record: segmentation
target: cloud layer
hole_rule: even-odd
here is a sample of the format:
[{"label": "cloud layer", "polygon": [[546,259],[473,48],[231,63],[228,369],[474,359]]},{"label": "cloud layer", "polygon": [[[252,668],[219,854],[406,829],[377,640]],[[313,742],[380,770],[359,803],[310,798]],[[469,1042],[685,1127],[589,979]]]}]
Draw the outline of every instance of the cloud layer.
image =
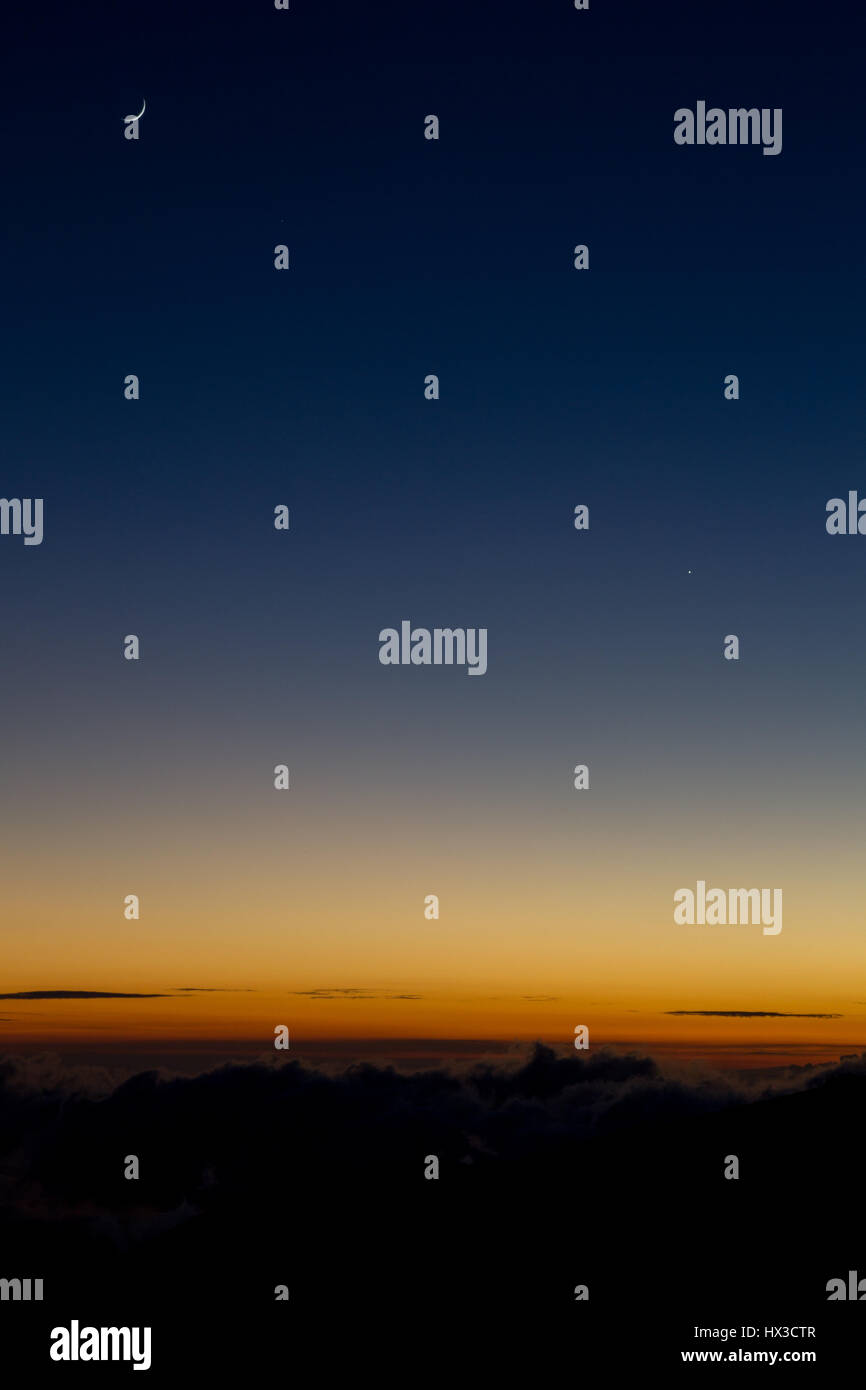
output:
[{"label": "cloud layer", "polygon": [[[631,1132],[679,1124],[727,1110],[741,1114],[754,1103],[827,1085],[842,1076],[866,1077],[866,1053],[830,1067],[782,1068],[776,1080],[739,1080],[646,1056],[601,1051],[586,1056],[537,1044],[497,1062],[460,1062],[413,1072],[366,1064],[328,1070],[270,1058],[254,1064],[230,1064],[190,1078],[146,1072],[120,1078],[102,1068],[71,1068],[54,1056],[0,1058],[0,1210],[26,1218],[95,1222],[121,1243],[223,1204],[243,1208],[251,1199],[284,1201],[284,1165],[289,1159],[295,1190],[335,1172],[339,1187],[370,1174],[416,1183],[419,1161],[431,1152],[453,1173],[466,1167],[564,1163],[570,1173],[585,1141],[615,1141],[621,1152],[631,1152]],[[141,1157],[142,1181],[124,1183],[120,1169],[127,1153]]]}]

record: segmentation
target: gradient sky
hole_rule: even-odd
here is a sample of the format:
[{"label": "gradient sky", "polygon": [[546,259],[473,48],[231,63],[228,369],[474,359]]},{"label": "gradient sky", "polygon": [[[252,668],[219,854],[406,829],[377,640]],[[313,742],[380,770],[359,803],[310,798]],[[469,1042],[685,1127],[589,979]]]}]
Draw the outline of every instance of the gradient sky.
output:
[{"label": "gradient sky", "polygon": [[[595,3],[586,15],[561,4],[303,5],[281,14],[263,3],[80,10],[55,3],[15,19],[6,146],[8,222],[3,495],[45,497],[45,543],[0,536],[3,993],[76,990],[173,994],[145,1000],[0,1000],[0,1038],[19,1043],[128,1039],[268,1039],[283,1021],[295,1038],[567,1038],[585,1022],[593,1040],[819,1055],[866,1042],[866,977],[862,902],[866,651],[861,630],[866,538],[826,535],[825,501],[866,486],[864,459],[862,47],[846,6],[785,4],[705,6]],[[784,152],[676,147],[672,113],[696,103],[784,108]],[[488,673],[380,666],[377,633],[401,623],[488,628]],[[702,878],[713,886],[782,887],[784,931],[675,926],[672,893]],[[718,1018],[673,1010],[837,1014],[840,1018]],[[139,143],[124,141],[122,120],[145,100]],[[575,243],[590,245],[590,273],[571,269]],[[725,634],[741,636],[740,663],[721,659]],[[127,632],[141,636],[141,662],[121,658]],[[574,764],[590,765],[591,790],[572,790]],[[590,532],[572,530],[575,504],[591,506]],[[291,791],[274,792],[272,768],[290,765]],[[140,894],[142,920],[124,921],[123,897]],[[290,532],[272,530],[276,503],[291,507]],[[276,243],[290,245],[291,271],[272,269]],[[426,373],[441,375],[441,400],[423,400]],[[422,139],[428,112],[442,120],[438,145]],[[141,401],[122,399],[128,372],[141,376]],[[425,894],[440,894],[441,920],[424,921]],[[741,400],[722,399],[728,372],[740,375]]]}]

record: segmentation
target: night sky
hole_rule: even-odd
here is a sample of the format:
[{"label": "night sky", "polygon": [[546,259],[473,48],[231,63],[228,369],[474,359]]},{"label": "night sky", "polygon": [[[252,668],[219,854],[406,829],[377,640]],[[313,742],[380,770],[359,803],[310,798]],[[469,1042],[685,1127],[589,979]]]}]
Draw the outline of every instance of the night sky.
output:
[{"label": "night sky", "polygon": [[[262,1045],[285,1023],[298,1043],[387,1038],[568,1040],[581,1022],[597,1041],[819,1059],[863,1042],[866,1001],[862,931],[864,537],[826,534],[826,501],[866,487],[863,459],[863,27],[848,5],[568,3],[325,4],[294,0],[288,13],[257,4],[44,6],[12,16],[4,95],[6,224],[3,496],[45,498],[43,545],[0,536],[3,991],[152,992],[163,1000],[2,1000],[2,1030],[11,1045]],[[675,926],[673,892],[697,881],[784,889],[784,931]],[[487,627],[488,670],[382,667],[377,634],[406,620],[420,626]],[[707,104],[784,109],[783,152],[675,145],[674,110]],[[138,142],[123,139],[123,119],[146,101]],[[122,659],[125,634],[141,637],[140,662]],[[123,919],[126,894],[141,895],[141,921]],[[590,790],[573,790],[575,764],[589,765]],[[290,791],[273,790],[277,763],[290,766]],[[573,269],[574,245],[589,245],[590,270]],[[290,507],[290,530],[273,530],[274,506]],[[590,506],[590,530],[573,529],[575,505]],[[126,374],[139,375],[141,400],[124,400]],[[729,633],[741,638],[738,663],[721,655]],[[422,916],[429,893],[441,896],[440,921]],[[291,269],[274,270],[274,246],[286,243]],[[440,400],[424,400],[427,374],[440,376]],[[440,140],[423,139],[428,113],[441,120]],[[740,400],[724,399],[727,374],[739,375]]]}]

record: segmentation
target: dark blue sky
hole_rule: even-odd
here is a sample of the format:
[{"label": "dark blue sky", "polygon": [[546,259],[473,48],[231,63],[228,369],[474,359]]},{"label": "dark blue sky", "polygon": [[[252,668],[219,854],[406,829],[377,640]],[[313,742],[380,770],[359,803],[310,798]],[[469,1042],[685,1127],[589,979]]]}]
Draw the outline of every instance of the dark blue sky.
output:
[{"label": "dark blue sky", "polygon": [[[289,738],[308,779],[368,763],[369,782],[395,775],[394,748],[410,749],[451,788],[472,749],[475,781],[498,795],[516,749],[544,788],[579,756],[617,764],[626,801],[637,748],[679,774],[731,780],[728,816],[745,778],[758,795],[790,805],[792,766],[804,758],[827,785],[814,810],[855,797],[863,765],[861,606],[866,539],[825,535],[825,500],[865,486],[863,410],[863,22],[848,4],[643,4],[596,0],[585,14],[565,3],[325,4],[295,0],[288,14],[248,3],[40,7],[12,19],[5,176],[7,213],[4,495],[45,497],[44,545],[0,537],[6,665],[4,760],[19,796],[40,755],[74,784],[134,718],[143,776],[171,751],[215,748],[249,771]],[[412,622],[489,628],[488,674],[385,671],[377,662],[379,628]],[[757,148],[681,148],[673,142],[673,111],[697,103],[784,108],[784,152],[769,159]],[[126,631],[143,635],[142,677],[133,695],[118,649]],[[123,119],[146,99],[139,143],[123,140]],[[743,640],[739,671],[720,659],[726,632]],[[591,505],[591,531],[578,536],[570,521],[576,502]],[[277,502],[292,508],[288,536],[270,526]],[[590,245],[590,272],[571,268],[575,243]],[[122,399],[126,373],[141,376],[141,401]],[[441,400],[422,399],[426,373],[440,374]],[[277,242],[290,245],[291,271],[273,270]],[[741,400],[723,400],[723,377],[739,374]],[[422,139],[429,112],[441,118],[439,143]]]},{"label": "dark blue sky", "polygon": [[[85,537],[94,574],[121,554],[182,565],[231,534],[251,556],[260,552],[258,517],[275,495],[293,503],[293,552],[333,542],[335,569],[356,550],[451,569],[468,550],[494,569],[521,544],[543,557],[574,500],[588,500],[624,561],[650,539],[662,547],[684,534],[730,551],[755,523],[774,566],[813,535],[814,508],[848,485],[861,445],[862,41],[844,7],[780,5],[596,5],[580,14],[566,4],[296,5],[286,14],[260,4],[126,7],[41,6],[19,46],[7,96],[8,324],[6,493],[46,496],[49,545],[39,558],[44,573]],[[752,148],[684,149],[672,143],[673,110],[697,100],[784,108],[784,151],[773,159]],[[140,143],[122,140],[122,117],[145,99]],[[130,409],[116,387],[128,370],[142,376],[142,401]],[[729,370],[741,375],[742,402],[726,410],[720,383]],[[427,371],[441,374],[442,401],[427,407],[420,389]],[[443,122],[439,144],[422,140],[422,117],[434,110]],[[571,246],[590,244],[591,273],[571,270]],[[290,245],[292,271],[274,272],[272,247]]]}]

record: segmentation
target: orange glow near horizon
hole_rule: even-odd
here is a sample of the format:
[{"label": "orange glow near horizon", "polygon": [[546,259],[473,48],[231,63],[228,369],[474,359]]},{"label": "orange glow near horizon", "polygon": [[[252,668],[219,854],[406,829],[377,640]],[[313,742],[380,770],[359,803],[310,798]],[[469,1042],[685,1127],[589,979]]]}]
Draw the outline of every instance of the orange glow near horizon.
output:
[{"label": "orange glow near horizon", "polygon": [[[149,810],[122,831],[102,821],[99,836],[88,820],[44,823],[46,854],[34,858],[32,832],[10,823],[7,850],[17,869],[5,885],[2,993],[79,990],[168,995],[152,999],[0,999],[0,1045],[58,1049],[80,1044],[159,1047],[160,1041],[272,1047],[274,1025],[288,1025],[294,1046],[343,1039],[543,1041],[568,1045],[577,1024],[589,1025],[591,1047],[612,1044],[698,1055],[786,1056],[815,1061],[866,1047],[866,946],[851,909],[860,862],[821,845],[823,872],[791,843],[759,843],[748,818],[721,842],[651,834],[618,809],[614,821],[579,808],[567,826],[559,812],[529,849],[525,842],[525,807],[500,806],[495,822],[478,822],[472,807],[443,818],[440,807],[399,814],[373,797],[365,808],[308,805],[299,798],[284,815],[269,802],[240,822],[222,806],[194,817],[186,803],[165,825]],[[680,926],[673,921],[673,891],[699,877],[716,884],[783,885],[785,922],[779,935],[765,937],[760,926]],[[141,919],[125,921],[123,900],[130,891],[140,896]],[[440,898],[440,919],[424,919],[424,897],[434,891]],[[621,846],[634,845],[624,869]]]},{"label": "orange glow near horizon", "polygon": [[864,1018],[721,1017],[668,1014],[649,1008],[639,1010],[564,998],[437,994],[412,999],[371,987],[368,992],[333,994],[278,991],[223,992],[212,987],[213,992],[196,991],[170,998],[106,999],[29,999],[1,1001],[0,1044],[59,1050],[65,1046],[125,1049],[146,1046],[157,1048],[166,1040],[177,1048],[251,1046],[264,1052],[273,1047],[274,1025],[285,1024],[290,1030],[291,1048],[284,1058],[303,1057],[305,1046],[337,1039],[351,1041],[359,1053],[379,1040],[427,1039],[441,1042],[445,1053],[450,1040],[471,1039],[502,1043],[546,1042],[571,1047],[577,1022],[589,1026],[591,1049],[607,1045],[663,1054],[714,1058],[729,1065],[778,1065],[790,1060],[821,1062],[864,1047]]}]

